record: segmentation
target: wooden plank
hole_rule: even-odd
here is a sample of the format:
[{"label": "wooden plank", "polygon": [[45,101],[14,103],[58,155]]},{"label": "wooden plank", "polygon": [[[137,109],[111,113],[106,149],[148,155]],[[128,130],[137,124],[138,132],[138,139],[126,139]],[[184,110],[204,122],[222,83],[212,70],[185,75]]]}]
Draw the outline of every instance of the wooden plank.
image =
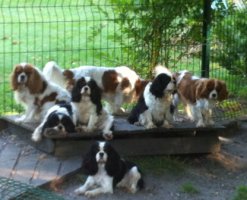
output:
[{"label": "wooden plank", "polygon": [[40,186],[46,184],[51,181],[57,178],[57,176],[61,162],[57,160],[57,158],[48,155],[44,155],[43,157],[41,156],[34,171],[34,174],[30,182],[32,185],[36,186]]},{"label": "wooden plank", "polygon": [[15,168],[15,170],[13,174],[12,173],[12,178],[16,180],[21,181],[21,182],[29,184],[32,177],[34,173],[34,171],[38,161],[38,157],[40,156],[40,153],[36,152],[32,152],[32,153],[28,155],[20,156],[19,160]]},{"label": "wooden plank", "polygon": [[7,178],[11,176],[12,170],[13,170],[21,152],[21,148],[16,146],[16,145],[9,143],[11,144],[7,144],[3,150],[1,151],[0,156],[0,176],[6,177]]},{"label": "wooden plank", "polygon": [[8,123],[6,122],[7,121],[0,118],[0,131],[1,131],[7,128],[8,127]]},{"label": "wooden plank", "polygon": [[26,141],[29,144],[33,146],[38,149],[47,153],[52,153],[54,150],[54,144],[53,140],[45,138],[40,142],[36,143],[31,140],[31,135],[33,131],[30,130],[30,128],[28,129],[15,123],[11,123],[13,122],[9,119],[7,120],[8,124],[8,128],[10,132],[16,135],[21,139]]},{"label": "wooden plank", "polygon": [[76,172],[81,166],[82,160],[82,156],[80,155],[78,156],[69,157],[68,159],[62,160],[62,164],[58,173],[59,178],[60,177],[63,177],[71,174],[72,173]]},{"label": "wooden plank", "polygon": [[[148,137],[138,138],[125,138],[111,141],[112,144],[120,154],[125,156],[154,155],[170,155],[174,154],[205,153],[216,152],[220,150],[220,145],[218,137],[214,136],[215,137],[204,135],[206,136],[194,137],[195,136],[187,137],[176,137],[178,138],[170,137],[154,137],[146,138]],[[77,140],[71,141],[57,140],[56,143],[55,156],[64,156],[83,155],[87,152],[94,140]]]},{"label": "wooden plank", "polygon": [[[162,134],[167,134],[172,137],[173,136],[190,134],[194,134],[195,132],[198,134],[206,134],[204,133],[210,134],[216,131],[225,129],[225,127],[220,124],[216,124],[213,126],[197,128],[194,123],[190,122],[186,121],[188,122],[173,123],[173,127],[168,129],[164,128],[145,129],[144,127],[130,124],[127,122],[126,118],[122,118],[118,117],[114,119],[113,133],[115,138],[132,136],[134,135],[139,137],[141,134],[143,137],[143,134],[147,135],[148,134],[153,135]],[[72,133],[65,136],[58,133],[57,132],[56,134],[54,130],[50,132],[44,134],[49,137],[47,138],[65,139],[72,138],[86,138],[84,139],[92,138],[96,139],[102,137],[100,133],[100,131],[95,131],[91,133]],[[26,129],[32,132],[38,124],[30,124],[32,123],[26,124],[18,124],[14,121],[16,117],[17,116],[6,116],[2,118],[7,120],[7,121]]]}]

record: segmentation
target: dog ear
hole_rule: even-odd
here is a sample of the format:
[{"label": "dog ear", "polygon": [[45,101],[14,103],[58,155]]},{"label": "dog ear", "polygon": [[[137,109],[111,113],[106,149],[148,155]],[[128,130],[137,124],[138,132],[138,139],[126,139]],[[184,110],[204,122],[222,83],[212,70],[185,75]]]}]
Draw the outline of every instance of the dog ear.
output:
[{"label": "dog ear", "polygon": [[31,94],[42,93],[47,85],[43,79],[41,75],[38,70],[34,68],[31,64],[27,64],[26,67],[27,68],[30,70],[30,75],[27,82],[27,85],[29,89]]},{"label": "dog ear", "polygon": [[228,93],[227,89],[226,84],[224,81],[220,81],[219,79],[218,84],[220,87],[219,91],[219,95],[218,100],[221,101],[222,101],[228,98]]},{"label": "dog ear", "polygon": [[85,80],[83,76],[82,78],[78,79],[75,84],[74,87],[73,87],[71,92],[72,102],[80,102],[81,98],[81,89],[83,86],[84,84],[85,86]]},{"label": "dog ear", "polygon": [[195,95],[197,99],[204,98],[208,98],[209,94],[209,91],[207,85],[208,85],[208,81],[206,80],[202,80],[204,81],[199,81],[199,82],[196,86],[196,95]]},{"label": "dog ear", "polygon": [[158,98],[162,98],[163,96],[164,90],[170,82],[171,81],[171,77],[166,74],[162,73],[163,74],[159,74],[153,81],[150,87],[150,91],[154,96]]},{"label": "dog ear", "polygon": [[96,143],[92,145],[89,151],[84,157],[83,160],[82,166],[83,172],[87,175],[94,175],[96,174],[98,170],[98,166],[96,160],[96,153],[98,144]]},{"label": "dog ear", "polygon": [[88,84],[91,90],[91,94],[90,95],[91,100],[96,106],[96,111],[98,115],[101,113],[103,107],[101,101],[102,95],[102,91],[97,84],[96,81],[91,79]]},{"label": "dog ear", "polygon": [[14,91],[18,89],[17,74],[18,69],[19,71],[19,67],[20,66],[16,65],[11,75],[11,86],[13,91],[14,89]]},{"label": "dog ear", "polygon": [[65,127],[65,128],[68,133],[72,133],[77,132],[75,130],[75,126],[70,117],[68,116],[64,116],[61,121],[63,125],[64,123]]},{"label": "dog ear", "polygon": [[108,174],[108,175],[113,176],[115,176],[120,173],[121,169],[121,162],[119,154],[115,151],[115,149],[111,146],[109,142],[106,142],[106,151],[108,155],[108,156],[107,160],[106,165],[105,167]]}]

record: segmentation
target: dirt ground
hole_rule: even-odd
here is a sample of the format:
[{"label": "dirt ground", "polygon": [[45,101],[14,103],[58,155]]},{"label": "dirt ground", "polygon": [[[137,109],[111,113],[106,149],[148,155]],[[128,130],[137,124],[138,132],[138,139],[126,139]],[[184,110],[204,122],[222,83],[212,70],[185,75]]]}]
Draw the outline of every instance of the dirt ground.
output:
[{"label": "dirt ground", "polygon": [[[242,185],[247,185],[247,120],[240,122],[240,129],[229,135],[221,137],[222,146],[220,152],[216,154],[179,156],[179,159],[184,161],[185,168],[182,173],[170,173],[166,172],[162,173],[156,173],[156,169],[146,171],[143,169],[145,176],[145,189],[134,194],[127,193],[122,190],[117,188],[112,195],[100,195],[94,199],[106,200],[121,199],[125,200],[138,199],[143,200],[147,199],[158,200],[162,199],[169,200],[230,200],[234,198],[236,190],[236,188]],[[63,196],[65,199],[72,200],[87,199],[85,196],[77,196],[73,191],[83,183],[86,177],[79,173],[62,184],[58,187],[56,192]]]}]

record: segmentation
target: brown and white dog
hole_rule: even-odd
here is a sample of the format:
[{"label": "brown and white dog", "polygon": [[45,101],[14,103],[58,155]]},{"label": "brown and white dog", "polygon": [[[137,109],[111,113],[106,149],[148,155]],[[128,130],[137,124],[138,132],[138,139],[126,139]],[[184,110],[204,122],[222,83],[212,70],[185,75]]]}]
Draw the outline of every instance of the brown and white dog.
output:
[{"label": "brown and white dog", "polygon": [[16,102],[21,104],[25,109],[25,114],[16,120],[18,122],[29,122],[40,121],[40,119],[44,117],[48,109],[58,102],[69,102],[71,99],[70,94],[66,90],[55,84],[47,81],[39,69],[28,63],[21,63],[16,65],[12,73],[11,78],[11,82],[12,90],[14,91],[14,95]]},{"label": "brown and white dog", "polygon": [[176,73],[177,91],[178,96],[184,105],[187,114],[190,119],[197,122],[196,127],[204,127],[208,125],[212,125],[215,123],[212,119],[212,112],[213,104],[217,101],[223,101],[228,97],[228,93],[227,88],[225,82],[220,80],[209,78],[199,78],[192,75],[192,73],[185,70],[178,73]]},{"label": "brown and white dog", "polygon": [[81,66],[76,68],[64,70],[59,67],[54,61],[51,61],[46,64],[43,70],[43,72],[49,80],[53,81],[62,86],[67,88],[68,90],[72,89],[75,83],[79,78],[88,76],[95,80],[98,86],[102,89],[103,93],[103,99],[109,103],[108,110],[112,113],[117,114],[121,114],[125,112],[121,106],[125,103],[129,103],[136,102],[143,91],[148,81],[142,80],[136,72],[125,66],[113,67],[115,68],[107,67],[85,66]]}]

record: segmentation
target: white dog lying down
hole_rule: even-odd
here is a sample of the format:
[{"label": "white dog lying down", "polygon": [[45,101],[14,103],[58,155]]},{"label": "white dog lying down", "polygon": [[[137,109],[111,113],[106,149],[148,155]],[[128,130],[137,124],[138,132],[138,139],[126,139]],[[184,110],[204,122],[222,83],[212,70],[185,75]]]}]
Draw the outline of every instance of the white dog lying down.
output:
[{"label": "white dog lying down", "polygon": [[109,142],[97,142],[92,145],[90,150],[83,159],[83,163],[82,167],[84,171],[88,176],[87,180],[82,186],[75,190],[75,193],[79,194],[83,194],[88,197],[93,197],[99,195],[99,194],[112,193],[115,186],[125,188],[128,192],[132,193],[136,193],[138,189],[142,189],[144,186],[144,182],[139,168],[133,163],[120,158],[120,157],[110,144]]}]

